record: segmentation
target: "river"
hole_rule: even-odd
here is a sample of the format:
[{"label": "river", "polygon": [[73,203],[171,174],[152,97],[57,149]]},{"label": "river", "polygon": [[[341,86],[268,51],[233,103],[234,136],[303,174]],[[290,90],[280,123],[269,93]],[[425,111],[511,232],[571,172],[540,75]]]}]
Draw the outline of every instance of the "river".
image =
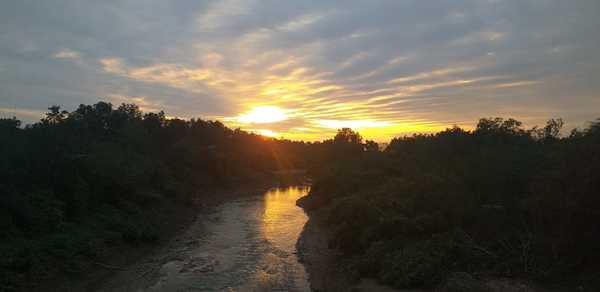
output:
[{"label": "river", "polygon": [[222,204],[204,225],[203,230],[195,236],[193,226],[188,232],[185,242],[174,252],[175,256],[164,262],[148,286],[137,291],[310,291],[306,272],[303,265],[299,263],[296,253],[296,243],[304,225],[308,219],[302,209],[296,206],[295,201],[309,192],[309,187],[273,188],[260,196],[242,197]]}]

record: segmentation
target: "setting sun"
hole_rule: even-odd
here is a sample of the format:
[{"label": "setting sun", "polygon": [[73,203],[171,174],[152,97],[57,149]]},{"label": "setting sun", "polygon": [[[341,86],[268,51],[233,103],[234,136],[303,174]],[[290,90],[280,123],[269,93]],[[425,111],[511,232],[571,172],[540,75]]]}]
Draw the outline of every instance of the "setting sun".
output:
[{"label": "setting sun", "polygon": [[277,107],[271,106],[260,106],[254,108],[250,111],[246,113],[239,116],[238,121],[245,123],[272,123],[282,121],[288,118],[283,110]]}]

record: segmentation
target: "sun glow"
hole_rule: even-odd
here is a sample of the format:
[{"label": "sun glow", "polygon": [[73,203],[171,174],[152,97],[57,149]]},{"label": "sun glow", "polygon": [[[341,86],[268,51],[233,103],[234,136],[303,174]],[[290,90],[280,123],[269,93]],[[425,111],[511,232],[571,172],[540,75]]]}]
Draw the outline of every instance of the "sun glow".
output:
[{"label": "sun glow", "polygon": [[272,123],[282,121],[288,118],[283,110],[277,107],[271,106],[260,106],[254,108],[250,111],[246,113],[239,116],[237,121],[244,123]]},{"label": "sun glow", "polygon": [[258,130],[253,130],[253,132],[256,132],[258,134],[263,135],[261,136],[272,137],[274,138],[280,135],[276,132],[271,130],[265,129],[260,129]]}]

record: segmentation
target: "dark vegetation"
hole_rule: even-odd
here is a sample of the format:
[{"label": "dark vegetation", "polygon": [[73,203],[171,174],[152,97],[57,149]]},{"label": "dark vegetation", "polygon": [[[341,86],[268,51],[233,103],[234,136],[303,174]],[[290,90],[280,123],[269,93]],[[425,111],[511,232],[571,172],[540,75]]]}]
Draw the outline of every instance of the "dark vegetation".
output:
[{"label": "dark vegetation", "polygon": [[463,284],[463,280],[475,281],[501,277],[527,279],[553,286],[577,287],[577,291],[600,291],[600,159],[600,120],[565,137],[559,136],[562,120],[550,120],[545,127],[525,130],[516,119],[481,119],[475,130],[468,131],[455,127],[436,134],[395,138],[384,151],[378,153],[370,143],[362,143],[359,134],[348,130],[340,131],[330,146],[341,150],[331,161],[329,168],[320,170],[315,176],[315,182],[309,195],[298,202],[322,221],[333,233],[330,245],[342,251],[344,267],[358,276],[378,278],[382,282],[399,288],[438,287],[443,284],[457,291],[483,291],[485,287],[475,284]]},{"label": "dark vegetation", "polygon": [[333,233],[330,245],[343,251],[343,265],[357,276],[375,277],[394,287],[435,287],[444,283],[465,292],[464,281],[492,277],[510,277],[585,286],[600,290],[600,122],[591,123],[585,130],[575,130],[567,137],[559,136],[562,120],[552,120],[543,128],[523,129],[520,122],[510,119],[482,119],[475,130],[468,131],[455,127],[433,135],[418,135],[394,139],[383,152],[374,141],[363,141],[359,134],[349,129],[341,129],[333,139],[315,143],[296,142],[269,138],[228,128],[218,121],[167,119],[164,113],[143,113],[133,104],[124,104],[116,108],[109,103],[102,102],[92,105],[82,105],[71,113],[53,106],[40,122],[25,126],[15,119],[0,119],[0,282],[0,291],[22,289],[24,283],[32,283],[58,275],[78,275],[83,263],[92,261],[112,246],[138,245],[154,241],[160,236],[155,223],[170,215],[163,206],[187,206],[216,194],[211,189],[279,178],[282,171],[307,169],[315,181],[310,194],[298,203],[320,217]]},{"label": "dark vegetation", "polygon": [[26,289],[22,286],[58,275],[76,275],[81,269],[82,264],[94,259],[105,249],[120,244],[136,245],[156,240],[159,235],[156,223],[166,217],[164,205],[189,205],[204,197],[213,195],[210,189],[272,179],[277,171],[306,168],[305,162],[307,144],[268,138],[238,130],[230,130],[218,121],[167,119],[164,113],[142,113],[136,105],[124,104],[115,109],[110,103],[100,102],[93,105],[82,105],[72,112],[62,111],[56,106],[50,108],[45,118],[35,124],[24,126],[17,119],[0,119],[0,259],[0,291]]}]

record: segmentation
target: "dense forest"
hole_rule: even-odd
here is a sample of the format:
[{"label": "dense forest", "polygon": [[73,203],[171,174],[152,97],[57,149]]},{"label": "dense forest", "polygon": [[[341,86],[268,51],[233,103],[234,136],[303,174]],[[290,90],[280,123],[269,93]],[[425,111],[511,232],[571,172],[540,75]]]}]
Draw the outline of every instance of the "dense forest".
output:
[{"label": "dense forest", "polygon": [[[289,170],[307,170],[314,182],[310,195],[297,202],[332,232],[330,246],[343,252],[340,264],[355,277],[374,277],[391,286],[402,288],[430,287],[471,281],[476,292],[478,280],[488,277],[510,277],[571,285],[584,283],[600,289],[600,224],[600,121],[591,123],[587,128],[561,136],[562,120],[551,120],[542,128],[524,129],[517,120],[496,118],[482,119],[472,132],[454,127],[436,134],[421,134],[393,139],[385,150],[350,129],[340,129],[334,138],[321,142],[309,143],[270,138],[227,127],[218,121],[167,119],[164,112],[144,113],[135,105],[100,102],[93,105],[82,105],[70,112],[53,105],[39,122],[26,126],[14,118],[0,121],[0,290],[17,290],[25,283],[38,281],[57,275],[76,275],[85,263],[95,259],[112,246],[137,245],[155,241],[159,236],[156,223],[179,209],[164,206],[189,206],[204,198],[219,195],[214,189],[278,180]],[[466,291],[461,283],[456,291]]]},{"label": "dense forest", "polygon": [[177,208],[168,212],[166,205],[189,205],[207,196],[214,196],[212,189],[276,179],[281,170],[306,169],[308,144],[264,137],[239,130],[233,130],[216,121],[168,119],[163,112],[143,114],[135,104],[124,104],[114,108],[111,103],[100,102],[93,105],[82,105],[70,112],[53,105],[41,121],[24,127],[18,119],[0,119],[0,248],[0,290],[18,289],[19,284],[33,282],[59,274],[78,274],[83,264],[96,257],[102,250],[121,244],[139,244],[158,239],[157,222],[177,213]]},{"label": "dense forest", "polygon": [[481,119],[473,131],[465,131],[457,126],[435,134],[423,134],[393,139],[385,151],[365,151],[367,144],[362,142],[359,134],[348,130],[340,131],[335,140],[345,145],[346,153],[317,174],[310,194],[298,202],[333,233],[330,244],[344,253],[341,261],[345,269],[357,277],[374,277],[387,284],[400,288],[431,288],[446,284],[450,291],[486,291],[481,280],[491,277],[528,279],[551,285],[559,284],[585,291],[598,291],[600,282],[600,119],[582,130],[573,130],[569,135],[561,136],[562,119],[552,119],[542,128],[524,129],[519,121],[511,119],[491,118]]}]

